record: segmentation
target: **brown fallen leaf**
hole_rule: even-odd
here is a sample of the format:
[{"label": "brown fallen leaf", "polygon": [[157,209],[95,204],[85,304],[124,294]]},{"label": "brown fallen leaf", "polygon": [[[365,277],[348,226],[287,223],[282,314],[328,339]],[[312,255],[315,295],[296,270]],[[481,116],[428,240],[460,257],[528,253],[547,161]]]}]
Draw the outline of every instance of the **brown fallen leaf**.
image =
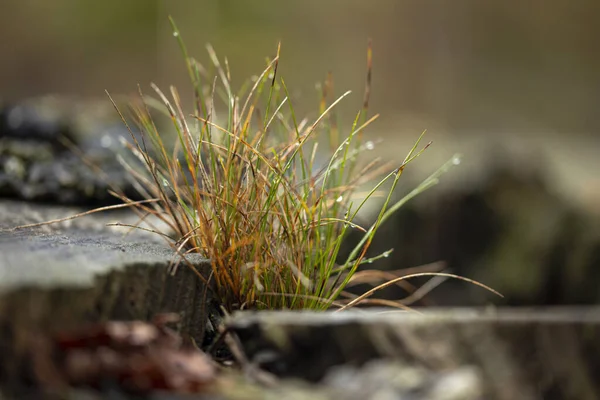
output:
[{"label": "brown fallen leaf", "polygon": [[[125,391],[139,393],[147,393],[155,390],[170,391],[180,393],[196,393],[206,390],[216,377],[217,370],[211,358],[196,348],[182,346],[181,337],[165,325],[176,321],[172,315],[160,315],[151,323],[139,321],[124,322],[116,321],[84,326],[77,330],[59,333],[52,342],[54,370],[62,377],[55,382],[63,381],[72,386],[87,386],[99,389],[115,384]],[[47,365],[49,361],[45,358],[36,360],[41,365]],[[49,379],[39,379],[43,382]],[[44,371],[50,370],[45,366]]]}]

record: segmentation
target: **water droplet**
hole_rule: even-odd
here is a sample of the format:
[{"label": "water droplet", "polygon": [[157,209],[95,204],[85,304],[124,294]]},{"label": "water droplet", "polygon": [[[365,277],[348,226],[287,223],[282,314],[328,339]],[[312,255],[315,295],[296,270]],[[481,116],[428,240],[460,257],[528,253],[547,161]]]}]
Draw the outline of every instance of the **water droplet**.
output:
[{"label": "water droplet", "polygon": [[365,148],[368,150],[373,150],[375,147],[374,143],[371,141],[367,141],[365,144]]},{"label": "water droplet", "polygon": [[461,162],[461,160],[459,156],[455,156],[452,161],[453,164],[455,165],[459,165]]},{"label": "water droplet", "polygon": [[180,36],[179,35],[179,34],[176,30],[174,33],[173,31],[173,36],[176,37]]},{"label": "water droplet", "polygon": [[337,200],[335,201],[339,203],[343,201],[343,196],[340,196],[336,199]]},{"label": "water droplet", "polygon": [[102,136],[100,143],[103,148],[109,148],[112,144],[113,141],[110,135],[107,134],[107,135]]},{"label": "water droplet", "polygon": [[390,253],[391,252],[387,251],[385,252],[381,255],[385,258],[389,257]]}]

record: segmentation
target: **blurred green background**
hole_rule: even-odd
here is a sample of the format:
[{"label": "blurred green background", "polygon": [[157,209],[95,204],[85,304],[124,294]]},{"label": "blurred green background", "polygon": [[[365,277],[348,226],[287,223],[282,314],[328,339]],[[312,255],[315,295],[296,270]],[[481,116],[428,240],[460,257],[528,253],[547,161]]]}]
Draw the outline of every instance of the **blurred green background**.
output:
[{"label": "blurred green background", "polygon": [[[167,16],[174,17],[193,56],[207,62],[206,43],[211,43],[219,55],[228,58],[235,86],[263,70],[266,56],[274,56],[278,41],[283,42],[280,71],[292,93],[295,107],[316,117],[317,93],[314,86],[332,71],[337,95],[351,88],[353,95],[341,105],[340,112],[349,123],[362,102],[368,38],[373,39],[374,61],[371,110],[382,115],[369,131],[372,139],[384,139],[373,154],[400,161],[423,128],[434,145],[410,169],[416,175],[429,174],[457,151],[466,155],[460,167],[442,179],[447,188],[475,187],[469,194],[437,203],[420,202],[432,218],[408,212],[389,234],[400,248],[396,266],[412,266],[443,259],[471,277],[480,277],[500,291],[514,289],[513,303],[532,303],[596,301],[600,256],[600,160],[600,119],[597,114],[600,106],[600,3],[596,0],[561,1],[399,0],[358,1],[354,0],[255,1],[209,0],[106,0],[99,2],[75,0],[4,0],[0,20],[2,61],[0,65],[0,101],[15,101],[47,93],[106,100],[104,89],[114,94],[136,93],[138,82],[149,93],[149,82],[186,88],[187,74]],[[490,166],[504,164],[513,168],[512,176],[489,179]],[[541,174],[541,180],[528,181],[530,175]]]},{"label": "blurred green background", "polygon": [[281,72],[293,92],[297,106],[304,110],[314,110],[315,84],[332,71],[338,94],[352,88],[354,94],[340,109],[350,118],[361,102],[365,68],[365,55],[368,38],[373,39],[374,67],[372,110],[383,114],[372,135],[385,137],[388,144],[379,150],[386,156],[395,157],[425,128],[435,143],[429,161],[421,163],[431,168],[457,150],[467,154],[466,176],[476,174],[476,159],[486,157],[479,147],[483,143],[517,148],[525,159],[547,159],[556,183],[569,192],[572,198],[593,205],[600,184],[596,177],[596,154],[600,146],[598,108],[600,104],[600,54],[598,50],[600,3],[594,0],[569,2],[529,1],[434,1],[380,0],[376,2],[349,0],[280,2],[276,1],[106,0],[98,3],[73,0],[4,0],[0,21],[3,51],[0,66],[0,98],[10,101],[49,93],[103,97],[105,88],[112,93],[133,93],[138,83],[145,89],[151,81],[185,87],[186,77],[180,53],[172,36],[167,16],[173,15],[193,55],[206,62],[205,43],[211,43],[220,55],[229,58],[234,81],[239,83],[262,69],[265,57],[274,54],[278,40],[283,44]]},{"label": "blurred green background", "polygon": [[283,42],[283,72],[293,87],[311,94],[312,85],[330,71],[335,73],[338,89],[361,89],[367,38],[373,38],[375,55],[374,108],[381,111],[388,122],[403,115],[452,130],[515,130],[533,132],[590,133],[600,126],[595,114],[600,98],[600,57],[598,51],[600,4],[593,0],[570,2],[527,1],[380,1],[376,2],[352,1],[242,2],[229,0],[211,1],[152,1],[142,0],[87,2],[72,0],[10,0],[4,2],[0,19],[4,50],[0,73],[2,96],[10,99],[50,92],[101,96],[103,90],[128,91],[138,82],[182,83],[182,63],[168,27],[167,15],[174,16],[194,54],[203,58],[205,43],[211,42],[220,54],[228,56],[235,77],[241,79],[260,70],[265,56],[273,54],[278,40]]}]

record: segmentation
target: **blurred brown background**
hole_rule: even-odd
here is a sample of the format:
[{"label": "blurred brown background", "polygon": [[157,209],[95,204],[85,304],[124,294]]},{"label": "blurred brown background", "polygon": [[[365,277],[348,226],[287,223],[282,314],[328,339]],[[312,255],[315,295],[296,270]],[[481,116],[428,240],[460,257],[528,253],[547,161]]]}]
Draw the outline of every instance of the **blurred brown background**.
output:
[{"label": "blurred brown background", "polygon": [[[193,56],[206,61],[205,43],[211,43],[221,57],[228,56],[234,82],[240,86],[244,79],[263,70],[265,57],[274,55],[278,40],[282,41],[281,71],[299,109],[314,112],[317,96],[314,85],[332,71],[338,94],[352,88],[354,95],[341,106],[341,113],[350,119],[361,104],[368,37],[373,39],[374,69],[371,110],[383,114],[369,134],[386,139],[377,152],[388,158],[401,158],[422,129],[427,129],[434,146],[414,167],[420,173],[429,173],[456,151],[465,154],[464,162],[443,181],[458,188],[483,177],[489,161],[499,159],[525,174],[540,170],[545,182],[544,190],[587,215],[600,214],[600,185],[598,153],[600,149],[600,55],[598,51],[600,4],[597,0],[562,1],[436,1],[380,0],[373,2],[351,0],[259,1],[193,1],[107,0],[95,3],[72,0],[4,0],[0,20],[2,62],[0,66],[0,100],[13,101],[48,93],[103,98],[105,88],[112,93],[133,93],[138,83],[145,89],[152,80],[162,86],[173,84],[183,88],[187,81],[182,59],[166,16],[173,15]],[[518,189],[513,195],[485,203],[490,207],[530,195]],[[525,227],[532,223],[518,216],[517,222]],[[414,263],[435,261],[417,257]],[[547,236],[531,234],[544,243]],[[548,219],[542,215],[533,225]],[[550,215],[555,207],[545,205]],[[532,209],[543,208],[533,201]]]}]

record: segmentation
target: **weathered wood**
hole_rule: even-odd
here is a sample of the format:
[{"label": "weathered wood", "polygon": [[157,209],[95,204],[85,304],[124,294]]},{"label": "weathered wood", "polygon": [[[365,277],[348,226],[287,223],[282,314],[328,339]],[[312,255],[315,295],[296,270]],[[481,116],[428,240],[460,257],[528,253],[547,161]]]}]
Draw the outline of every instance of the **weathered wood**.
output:
[{"label": "weathered wood", "polygon": [[375,359],[393,359],[413,367],[420,367],[434,372],[451,371],[466,367],[475,368],[484,385],[484,399],[598,399],[600,394],[600,308],[565,308],[539,310],[502,309],[493,311],[477,311],[464,309],[430,310],[421,315],[396,312],[356,311],[341,313],[278,312],[254,313],[237,313],[228,322],[228,327],[238,335],[249,357],[263,367],[282,376],[321,380],[334,365],[360,365]]},{"label": "weathered wood", "polygon": [[[182,315],[179,330],[201,342],[204,334],[207,316],[206,302],[212,297],[204,284],[189,267],[180,266],[173,277],[167,267],[176,257],[173,251],[163,239],[155,235],[137,231],[124,237],[124,229],[108,228],[104,225],[109,221],[135,222],[136,216],[127,213],[109,214],[91,216],[65,224],[13,231],[8,229],[20,224],[42,221],[74,214],[82,210],[3,201],[0,204],[0,382],[23,381],[26,376],[27,357],[35,347],[39,336],[90,322],[109,320],[147,320],[160,312],[171,311]],[[197,256],[187,258],[205,277],[210,267],[206,259]]]}]

